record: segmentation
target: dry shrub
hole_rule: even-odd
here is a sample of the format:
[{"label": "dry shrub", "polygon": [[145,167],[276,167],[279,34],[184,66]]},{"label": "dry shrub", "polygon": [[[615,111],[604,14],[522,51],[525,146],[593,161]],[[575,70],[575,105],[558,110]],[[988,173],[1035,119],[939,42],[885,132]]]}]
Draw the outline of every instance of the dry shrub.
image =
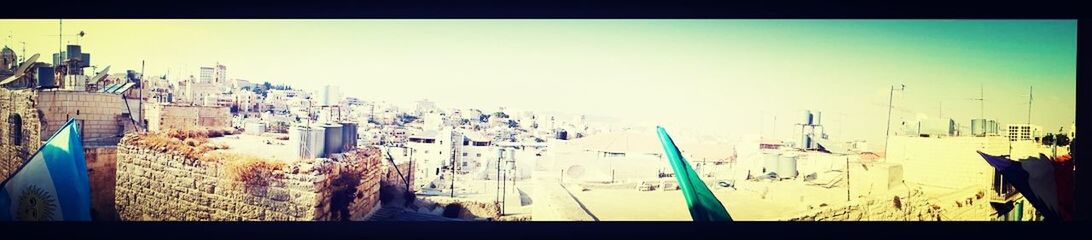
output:
[{"label": "dry shrub", "polygon": [[280,140],[289,140],[289,136],[285,135],[279,135],[275,137],[275,139]]},{"label": "dry shrub", "polygon": [[178,139],[182,140],[187,139],[206,139],[209,137],[208,132],[209,131],[197,129],[179,129],[175,130],[170,130],[166,132],[167,136]]},{"label": "dry shrub", "polygon": [[286,167],[285,163],[280,161],[267,159],[246,155],[218,152],[212,152],[203,157],[211,161],[222,161],[226,169],[227,174],[234,180],[242,182],[249,186],[267,186],[269,182],[274,176],[274,172],[282,170]]},{"label": "dry shrub", "polygon": [[228,145],[210,143],[208,140],[208,132],[203,130],[173,130],[165,132],[160,132],[144,133],[128,135],[122,139],[122,142],[132,145],[144,146],[157,151],[169,152],[179,154],[185,156],[190,159],[200,159],[202,155],[214,150],[227,149]]},{"label": "dry shrub", "polygon": [[218,129],[211,129],[207,130],[207,136],[211,138],[220,137],[224,136],[224,130]]}]

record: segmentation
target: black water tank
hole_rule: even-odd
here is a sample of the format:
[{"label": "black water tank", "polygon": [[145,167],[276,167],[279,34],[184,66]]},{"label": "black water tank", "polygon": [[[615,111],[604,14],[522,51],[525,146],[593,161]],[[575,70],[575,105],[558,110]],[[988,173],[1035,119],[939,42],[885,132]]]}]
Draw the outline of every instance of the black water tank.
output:
[{"label": "black water tank", "polygon": [[54,67],[41,66],[36,69],[37,71],[37,80],[36,87],[39,89],[44,89],[57,88],[57,82],[54,76]]}]

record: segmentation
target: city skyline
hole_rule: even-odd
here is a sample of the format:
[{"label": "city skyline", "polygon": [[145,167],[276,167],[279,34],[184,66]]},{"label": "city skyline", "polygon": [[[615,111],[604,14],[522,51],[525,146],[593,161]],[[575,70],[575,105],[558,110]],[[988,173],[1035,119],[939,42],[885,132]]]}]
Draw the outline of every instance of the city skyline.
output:
[{"label": "city skyline", "polygon": [[[778,138],[792,138],[791,125],[800,121],[803,110],[823,111],[828,132],[837,139],[862,139],[882,144],[890,85],[906,84],[907,90],[895,92],[892,130],[903,120],[951,118],[965,126],[980,116],[979,89],[985,89],[985,116],[1005,124],[1026,122],[1028,86],[1035,89],[1031,121],[1049,131],[1072,124],[1075,109],[1076,21],[1012,21],[686,20],[442,20],[64,20],[65,40],[75,45],[75,32],[88,32],[79,42],[92,55],[95,66],[112,65],[113,72],[140,68],[140,60],[146,60],[148,75],[196,76],[198,67],[224,63],[231,78],[282,83],[313,90],[327,84],[342,86],[344,95],[407,105],[426,97],[442,107],[506,108],[541,111],[584,113],[719,135],[761,134],[770,131],[772,116],[776,114]],[[7,20],[0,22],[9,32],[3,43],[22,55],[21,41],[27,43],[27,55],[39,53],[46,57],[57,50],[58,20]]]}]

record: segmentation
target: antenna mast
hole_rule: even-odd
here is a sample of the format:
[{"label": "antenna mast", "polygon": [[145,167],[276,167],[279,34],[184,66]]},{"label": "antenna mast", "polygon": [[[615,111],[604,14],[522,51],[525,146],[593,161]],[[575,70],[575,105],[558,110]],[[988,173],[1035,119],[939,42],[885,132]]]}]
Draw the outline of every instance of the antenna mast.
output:
[{"label": "antenna mast", "polygon": [[1028,112],[1027,123],[1029,126],[1030,129],[1030,122],[1032,106],[1033,94],[1033,86],[1029,86],[1029,93]]}]

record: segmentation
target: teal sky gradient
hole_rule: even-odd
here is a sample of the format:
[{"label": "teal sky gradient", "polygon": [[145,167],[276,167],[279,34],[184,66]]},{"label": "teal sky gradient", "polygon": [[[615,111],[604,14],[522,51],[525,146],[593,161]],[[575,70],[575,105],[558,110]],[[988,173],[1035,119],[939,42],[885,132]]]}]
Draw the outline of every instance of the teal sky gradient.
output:
[{"label": "teal sky gradient", "polygon": [[[280,82],[315,89],[326,83],[342,86],[346,95],[405,104],[427,97],[444,107],[477,107],[492,111],[503,105],[512,109],[555,111],[610,116],[638,123],[662,124],[673,130],[725,135],[771,133],[773,115],[777,116],[777,135],[785,138],[806,109],[823,111],[828,132],[836,139],[863,139],[882,144],[889,86],[906,83],[907,91],[896,93],[893,127],[903,120],[953,118],[965,125],[980,115],[978,102],[979,86],[985,86],[985,116],[1005,124],[1026,122],[1028,86],[1035,86],[1032,122],[1052,130],[1072,123],[1076,106],[1076,20],[876,20],[868,21],[844,20],[229,20],[65,20],[65,34],[87,31],[82,47],[92,53],[96,65],[114,64],[113,70],[139,69],[140,59],[147,60],[149,74],[196,75],[199,66],[220,62],[228,66],[230,76],[256,81]],[[0,21],[0,29],[27,43],[28,52],[53,53],[57,47],[57,20]]]}]

